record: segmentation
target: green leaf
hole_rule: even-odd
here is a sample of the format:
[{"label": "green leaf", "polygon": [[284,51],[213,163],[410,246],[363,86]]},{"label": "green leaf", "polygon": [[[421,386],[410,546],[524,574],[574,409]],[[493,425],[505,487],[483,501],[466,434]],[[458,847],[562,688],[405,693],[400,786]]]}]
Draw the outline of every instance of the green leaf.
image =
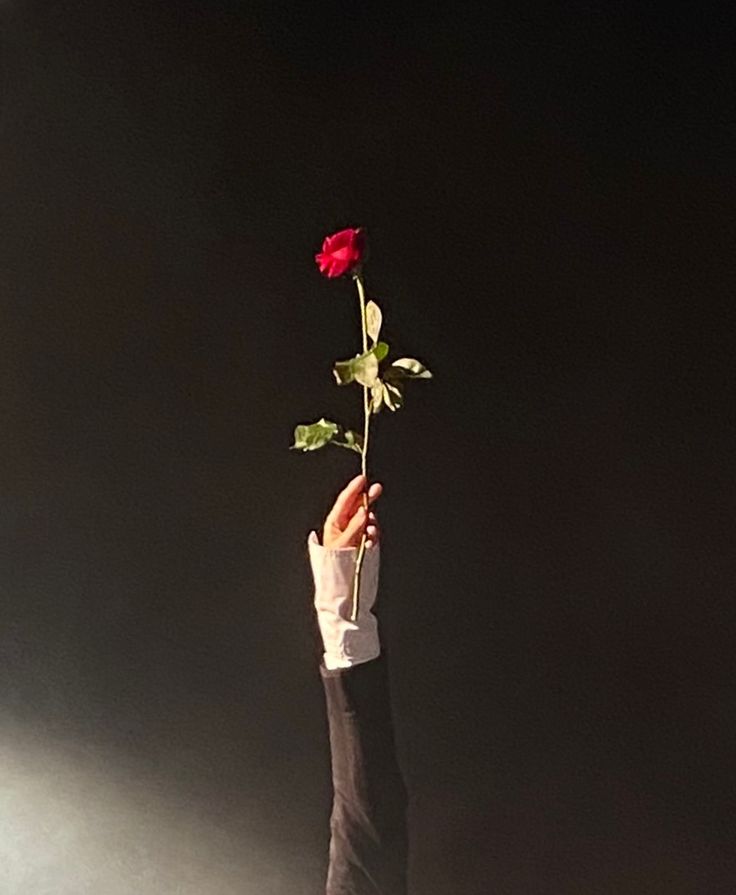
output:
[{"label": "green leaf", "polygon": [[383,383],[383,400],[386,405],[391,411],[395,411],[401,408],[403,404],[403,395],[401,391],[397,386],[387,382]]},{"label": "green leaf", "polygon": [[290,446],[293,449],[298,449],[305,452],[319,449],[331,441],[338,432],[339,428],[337,424],[323,418],[318,421],[311,424],[299,425],[295,428],[294,435],[294,444]]},{"label": "green leaf", "polygon": [[411,358],[400,358],[392,363],[390,370],[395,371],[399,377],[428,379],[432,378],[432,374],[422,363],[415,359]]},{"label": "green leaf", "polygon": [[366,314],[367,330],[368,334],[375,344],[378,339],[382,323],[382,313],[378,305],[371,299],[366,306]]},{"label": "green leaf", "polygon": [[336,362],[333,368],[333,372],[339,385],[344,385],[356,381],[365,387],[372,388],[378,376],[378,363],[386,357],[389,346],[384,342],[378,342],[368,351],[349,360]]},{"label": "green leaf", "polygon": [[345,361],[336,361],[333,367],[333,373],[339,386],[344,385],[354,381],[354,363],[356,359],[352,359]]},{"label": "green leaf", "polygon": [[359,434],[351,430],[347,430],[344,435],[345,441],[334,441],[330,442],[336,446],[345,448],[354,451],[358,453],[362,453],[362,436]]},{"label": "green leaf", "polygon": [[353,378],[360,384],[369,388],[374,384],[378,375],[378,360],[373,350],[371,350],[357,358],[353,365]]},{"label": "green leaf", "polygon": [[385,342],[378,342],[374,345],[372,350],[376,357],[379,362],[383,360],[387,356],[389,349],[389,345]]}]

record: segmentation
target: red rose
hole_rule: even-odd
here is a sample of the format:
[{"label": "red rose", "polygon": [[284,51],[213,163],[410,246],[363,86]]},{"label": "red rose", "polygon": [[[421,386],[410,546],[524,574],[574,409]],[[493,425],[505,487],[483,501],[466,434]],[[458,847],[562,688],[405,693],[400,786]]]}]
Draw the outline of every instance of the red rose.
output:
[{"label": "red rose", "polygon": [[321,273],[329,278],[335,278],[354,271],[359,267],[365,256],[366,242],[364,230],[360,228],[348,228],[325,238],[321,252],[316,254],[315,258]]}]

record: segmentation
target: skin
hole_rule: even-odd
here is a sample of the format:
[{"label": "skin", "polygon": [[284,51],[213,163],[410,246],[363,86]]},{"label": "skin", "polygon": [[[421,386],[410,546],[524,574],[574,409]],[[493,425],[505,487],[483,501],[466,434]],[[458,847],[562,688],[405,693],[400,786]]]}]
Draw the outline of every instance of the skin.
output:
[{"label": "skin", "polygon": [[380,540],[380,530],[375,512],[369,508],[380,496],[383,491],[382,483],[374,483],[367,489],[369,509],[367,514],[362,502],[367,482],[365,476],[359,474],[349,482],[337,497],[324,522],[322,544],[329,549],[358,547],[364,528],[367,536],[366,549],[372,549]]}]

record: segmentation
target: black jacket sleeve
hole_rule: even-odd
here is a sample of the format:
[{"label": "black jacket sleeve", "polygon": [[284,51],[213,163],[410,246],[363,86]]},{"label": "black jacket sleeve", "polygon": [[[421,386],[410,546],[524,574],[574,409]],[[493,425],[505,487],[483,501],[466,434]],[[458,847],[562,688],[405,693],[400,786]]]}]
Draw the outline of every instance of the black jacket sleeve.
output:
[{"label": "black jacket sleeve", "polygon": [[322,665],[321,671],[326,697],[331,750],[334,797],[331,819],[330,859],[326,895],[406,895],[407,849],[406,811],[407,801],[405,785],[397,762],[391,714],[386,659],[382,655],[377,659],[345,669],[329,671]]}]

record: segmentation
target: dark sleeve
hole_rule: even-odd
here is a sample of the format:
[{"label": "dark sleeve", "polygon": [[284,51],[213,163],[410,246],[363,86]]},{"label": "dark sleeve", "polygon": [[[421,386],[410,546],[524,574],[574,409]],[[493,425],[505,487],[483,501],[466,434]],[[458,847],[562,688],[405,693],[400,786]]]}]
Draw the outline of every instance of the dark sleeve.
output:
[{"label": "dark sleeve", "polygon": [[406,895],[407,847],[406,814],[407,799],[405,785],[397,762],[390,705],[386,658],[383,654],[377,659],[345,669],[330,672],[322,666],[321,671],[326,697],[331,751],[334,798],[331,819],[330,859],[326,893],[330,895]]}]

